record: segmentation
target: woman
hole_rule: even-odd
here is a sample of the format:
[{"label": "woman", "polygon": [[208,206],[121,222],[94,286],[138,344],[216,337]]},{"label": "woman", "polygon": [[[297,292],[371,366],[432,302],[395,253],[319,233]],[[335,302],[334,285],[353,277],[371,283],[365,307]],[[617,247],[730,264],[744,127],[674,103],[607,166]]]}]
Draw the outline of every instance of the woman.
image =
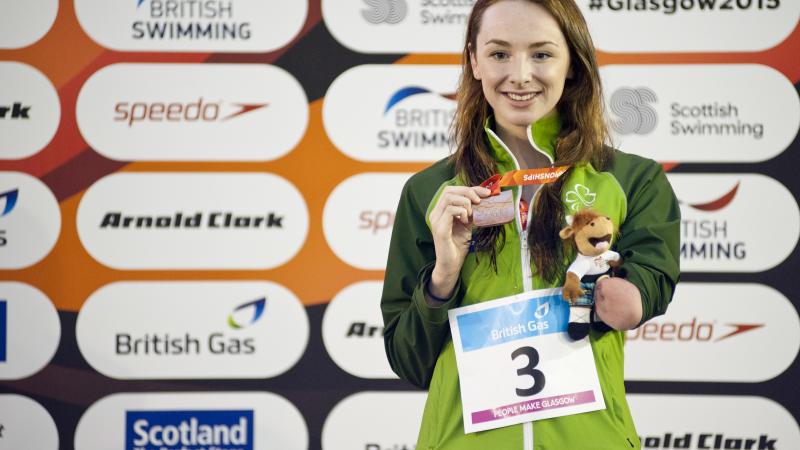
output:
[{"label": "woman", "polygon": [[[601,89],[593,45],[582,15],[572,0],[477,0],[468,23],[454,126],[456,153],[413,176],[405,185],[397,211],[381,303],[385,326],[385,346],[391,366],[400,377],[429,390],[417,449],[527,449],[612,450],[641,447],[625,399],[623,376],[624,332],[665,311],[679,276],[679,206],[660,166],[655,162],[608,148]],[[464,433],[458,375],[447,314],[450,309],[542,288],[562,286],[571,251],[564,251],[558,235],[567,215],[587,206],[611,218],[619,228],[615,248],[625,260],[616,277],[599,281],[595,291],[595,326],[589,337],[606,406],[604,410],[553,418],[471,434]],[[528,216],[500,226],[473,229],[472,209],[490,194],[478,184],[495,174],[512,170],[569,165],[570,169],[555,182],[539,186],[513,187],[515,213],[530,203]]]}]

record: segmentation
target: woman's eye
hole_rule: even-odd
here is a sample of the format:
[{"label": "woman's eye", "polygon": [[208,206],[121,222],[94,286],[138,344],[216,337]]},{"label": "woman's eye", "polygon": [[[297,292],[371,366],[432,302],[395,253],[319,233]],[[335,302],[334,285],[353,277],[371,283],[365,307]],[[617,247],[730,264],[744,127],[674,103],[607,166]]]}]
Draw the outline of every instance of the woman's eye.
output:
[{"label": "woman's eye", "polygon": [[504,52],[494,52],[490,54],[490,57],[496,60],[502,60],[507,58],[507,54]]},{"label": "woman's eye", "polygon": [[543,52],[537,52],[533,54],[533,58],[536,59],[546,59],[550,57],[550,54]]}]

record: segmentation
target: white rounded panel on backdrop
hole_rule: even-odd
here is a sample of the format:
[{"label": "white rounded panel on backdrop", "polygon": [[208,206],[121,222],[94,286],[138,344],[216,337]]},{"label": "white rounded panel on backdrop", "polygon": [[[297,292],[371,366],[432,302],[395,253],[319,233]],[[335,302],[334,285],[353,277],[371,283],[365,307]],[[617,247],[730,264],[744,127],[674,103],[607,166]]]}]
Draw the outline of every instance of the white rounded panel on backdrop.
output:
[{"label": "white rounded panel on backdrop", "polygon": [[0,380],[14,380],[26,378],[40,371],[51,361],[58,347],[61,336],[61,324],[57,310],[49,298],[39,290],[27,284],[16,282],[0,282]]},{"label": "white rounded panel on backdrop", "polygon": [[282,177],[266,173],[116,173],[104,177],[88,188],[80,202],[77,213],[77,228],[80,239],[89,254],[103,264],[116,269],[140,270],[147,269],[172,269],[179,270],[202,269],[234,270],[275,268],[291,260],[304,244],[309,224],[308,211],[305,201],[296,187]]},{"label": "white rounded panel on backdrop", "polygon": [[304,135],[308,122],[308,100],[299,82],[282,68],[263,64],[144,64],[120,63],[107,66],[92,75],[83,86],[77,99],[76,116],[80,131],[92,148],[110,159],[126,161],[264,161],[280,158],[292,150]]},{"label": "white rounded panel on backdrop", "polygon": [[629,394],[627,398],[637,431],[642,440],[642,449],[787,449],[800,448],[800,428],[790,412],[778,403],[766,398],[750,396],[662,395]]},{"label": "white rounded panel on backdrop", "polygon": [[[56,18],[59,7],[59,0],[28,0],[24,1],[8,1],[0,3],[0,31],[0,49],[14,49],[28,46],[40,40],[51,28]],[[6,80],[1,75],[0,79]]]},{"label": "white rounded panel on backdrop", "polygon": [[668,179],[681,205],[681,271],[686,272],[758,272],[768,270],[782,263],[793,252],[800,237],[800,210],[792,194],[784,185],[770,177],[759,174],[707,174],[669,174]]},{"label": "white rounded panel on backdrop", "polygon": [[423,392],[380,392],[368,391],[354,394],[342,400],[332,409],[323,426],[322,433],[322,450],[357,449],[413,449],[416,443],[427,394]]},{"label": "white rounded panel on backdrop", "polygon": [[383,320],[380,308],[380,303],[383,283],[376,281],[365,281],[355,283],[345,288],[337,294],[326,307],[322,323],[322,336],[325,347],[334,362],[344,371],[354,376],[364,378],[397,379],[388,362],[384,348],[383,333]]},{"label": "white rounded panel on backdrop", "polygon": [[455,94],[461,67],[454,65],[360,65],[345,71],[332,82],[325,96],[323,107],[323,125],[333,144],[342,152],[353,159],[369,162],[391,162],[436,161],[447,156],[450,150],[450,126],[455,109]]},{"label": "white rounded panel on backdrop", "polygon": [[613,143],[622,150],[642,155],[659,161],[719,163],[730,162],[757,162],[771,159],[784,151],[793,141],[800,126],[800,98],[792,82],[775,69],[764,65],[747,64],[677,65],[608,65],[600,69]]},{"label": "white rounded panel on backdrop", "polygon": [[577,2],[587,22],[593,39],[599,50],[618,53],[641,52],[747,52],[762,51],[778,45],[787,38],[797,25],[800,14],[800,2],[788,0],[587,0]]},{"label": "white rounded panel on backdrop", "polygon": [[462,52],[467,20],[475,0],[449,0],[445,1],[417,0],[371,0],[342,2],[337,0],[322,0],[321,4],[324,21],[333,36],[343,45],[354,51],[364,53],[458,53]]},{"label": "white rounded panel on backdrop", "polygon": [[335,188],[327,199],[323,212],[323,231],[329,246],[338,257],[349,265],[364,270],[381,270],[385,268],[394,221],[395,212],[405,183],[412,174],[408,173],[361,173],[346,179]]},{"label": "white rounded panel on backdrop", "polygon": [[[270,449],[307,450],[309,440],[307,426],[302,416],[295,406],[283,397],[269,392],[236,392],[129,393],[112,394],[99,400],[87,409],[76,426],[74,446],[76,450],[102,450],[135,448],[135,444],[148,448],[161,448],[157,441],[164,441],[174,447],[189,450],[207,450],[212,447],[222,450],[265,450]],[[218,432],[205,431],[217,428]],[[226,438],[230,441],[227,445],[223,442]]]},{"label": "white rounded panel on backdrop", "polygon": [[110,49],[119,51],[200,52],[268,52],[282,47],[288,43],[300,32],[308,14],[308,1],[283,2],[267,2],[236,0],[228,0],[208,2],[175,2],[163,0],[130,0],[123,3],[100,0],[75,0],[75,13],[82,28],[97,43]]},{"label": "white rounded panel on backdrop", "polygon": [[34,400],[20,395],[12,394],[0,394],[0,424],[2,424],[2,438],[0,442],[3,449],[21,449],[54,450],[59,450],[59,435],[55,422],[47,410]]},{"label": "white rounded panel on backdrop", "polygon": [[800,320],[793,304],[777,290],[761,284],[727,283],[679,283],[666,314],[652,319],[634,330],[628,331],[625,347],[625,379],[638,381],[723,382],[762,382],[778,376],[791,366],[800,349]]},{"label": "white rounded panel on backdrop", "polygon": [[278,284],[264,281],[198,282],[118,282],[107,285],[94,292],[84,304],[76,321],[76,338],[81,352],[91,366],[106,376],[121,379],[237,379],[274,377],[286,372],[297,363],[305,350],[309,337],[309,324],[304,307],[292,292]]},{"label": "white rounded panel on backdrop", "polygon": [[[58,93],[52,83],[42,72],[30,65],[18,62],[2,61],[0,65],[0,78],[8,88],[0,92],[0,134],[2,141],[0,148],[0,159],[21,159],[29,157],[44,149],[52,140],[58,128],[61,116],[61,107]],[[1,11],[6,5],[27,5],[27,2],[5,2],[0,7],[0,22],[5,19]],[[5,36],[5,29],[0,35]]]},{"label": "white rounded panel on backdrop", "polygon": [[61,229],[61,211],[57,200],[49,188],[39,179],[22,172],[0,172],[0,269],[22,269],[36,264],[49,254],[58,240]]}]

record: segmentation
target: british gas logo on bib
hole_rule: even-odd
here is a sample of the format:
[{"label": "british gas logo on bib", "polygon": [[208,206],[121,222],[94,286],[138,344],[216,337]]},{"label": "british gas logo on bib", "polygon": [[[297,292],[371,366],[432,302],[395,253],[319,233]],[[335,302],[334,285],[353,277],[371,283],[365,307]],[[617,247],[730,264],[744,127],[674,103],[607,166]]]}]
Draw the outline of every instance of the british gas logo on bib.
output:
[{"label": "british gas logo on bib", "polygon": [[277,49],[290,41],[300,30],[306,18],[308,10],[308,2],[286,2],[278,3],[235,0],[207,1],[183,0],[122,0],[114,3],[101,0],[76,0],[75,11],[79,22],[89,36],[103,46],[120,51],[137,51],[252,52],[265,52]]},{"label": "british gas logo on bib", "polygon": [[78,423],[75,433],[74,448],[78,450],[103,450],[123,448],[129,450],[231,450],[308,449],[308,431],[302,416],[295,406],[281,396],[267,392],[182,392],[178,393],[157,393],[115,394],[102,398],[88,408]]},{"label": "british gas logo on bib", "polygon": [[[671,174],[667,175],[681,205],[681,270],[691,272],[756,272],[770,269],[782,263],[792,252],[800,238],[800,210],[791,192],[778,181],[760,174]],[[764,227],[768,222],[770,231],[765,232]]]},{"label": "british gas logo on bib", "polygon": [[[57,91],[49,79],[37,69],[29,65],[17,62],[0,62],[0,77],[5,87],[0,93],[0,136],[2,136],[2,147],[0,147],[0,159],[22,159],[38,153],[52,140],[57,130],[61,114],[60,103]],[[5,30],[0,35],[6,36]],[[0,18],[1,23],[5,16]]]},{"label": "british gas logo on bib", "polygon": [[116,173],[101,179],[88,189],[81,200],[77,214],[78,234],[85,248],[97,260],[110,267],[122,269],[265,269],[279,266],[291,259],[303,245],[308,229],[308,210],[302,196],[294,186],[280,176],[263,173]]},{"label": "british gas logo on bib", "polygon": [[346,179],[333,190],[325,204],[323,215],[323,231],[328,244],[336,255],[349,265],[364,270],[384,270],[390,242],[395,212],[404,184],[412,174],[400,173],[362,173]]},{"label": "british gas logo on bib", "polygon": [[340,151],[357,160],[375,162],[436,161],[448,155],[451,145],[449,129],[455,109],[455,90],[460,70],[459,66],[431,65],[364,65],[355,67],[341,74],[331,85],[325,97],[323,108],[323,123],[328,136]]},{"label": "british gas logo on bib", "polygon": [[216,411],[126,411],[125,450],[206,450],[210,448],[217,450],[253,450],[253,410],[220,410]]},{"label": "british gas logo on bib", "polygon": [[291,291],[274,282],[121,282],[108,285],[93,293],[83,305],[76,323],[76,336],[81,352],[89,364],[104,375],[122,379],[184,379],[265,378],[277,376],[289,370],[301,358],[309,337],[309,326],[304,307]]},{"label": "british gas logo on bib", "polygon": [[[788,0],[588,0],[577,2],[586,20],[598,49],[609,52],[737,52],[762,51],[777,45],[786,39],[795,28],[800,10],[800,2]],[[742,32],[743,27],[747,29],[746,33]]]},{"label": "british gas logo on bib", "polygon": [[670,65],[604,66],[600,71],[602,77],[610,123],[614,141],[621,149],[661,161],[690,162],[754,162],[767,160],[780,154],[792,143],[800,126],[800,99],[794,86],[783,74],[767,66],[732,64],[728,65]]},{"label": "british gas logo on bib", "polygon": [[342,2],[334,0],[321,0],[322,12],[325,22],[333,36],[345,46],[355,51],[365,53],[461,53],[467,20],[476,0],[371,0]]},{"label": "british gas logo on bib", "polygon": [[122,63],[105,67],[91,76],[80,91],[76,111],[78,126],[87,142],[98,152],[111,159],[130,161],[140,160],[257,161],[273,160],[286,154],[296,146],[304,133],[308,122],[308,103],[302,87],[289,73],[275,66],[250,64],[132,64]]}]

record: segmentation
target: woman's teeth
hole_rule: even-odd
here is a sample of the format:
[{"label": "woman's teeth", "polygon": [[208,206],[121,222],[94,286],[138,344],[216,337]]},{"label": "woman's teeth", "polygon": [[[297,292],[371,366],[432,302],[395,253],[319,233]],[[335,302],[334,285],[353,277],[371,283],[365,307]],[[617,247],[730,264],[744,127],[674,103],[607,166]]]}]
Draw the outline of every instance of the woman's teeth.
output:
[{"label": "woman's teeth", "polygon": [[507,92],[508,97],[516,101],[526,101],[531,99],[535,97],[536,93],[518,94],[509,92],[508,94]]}]

